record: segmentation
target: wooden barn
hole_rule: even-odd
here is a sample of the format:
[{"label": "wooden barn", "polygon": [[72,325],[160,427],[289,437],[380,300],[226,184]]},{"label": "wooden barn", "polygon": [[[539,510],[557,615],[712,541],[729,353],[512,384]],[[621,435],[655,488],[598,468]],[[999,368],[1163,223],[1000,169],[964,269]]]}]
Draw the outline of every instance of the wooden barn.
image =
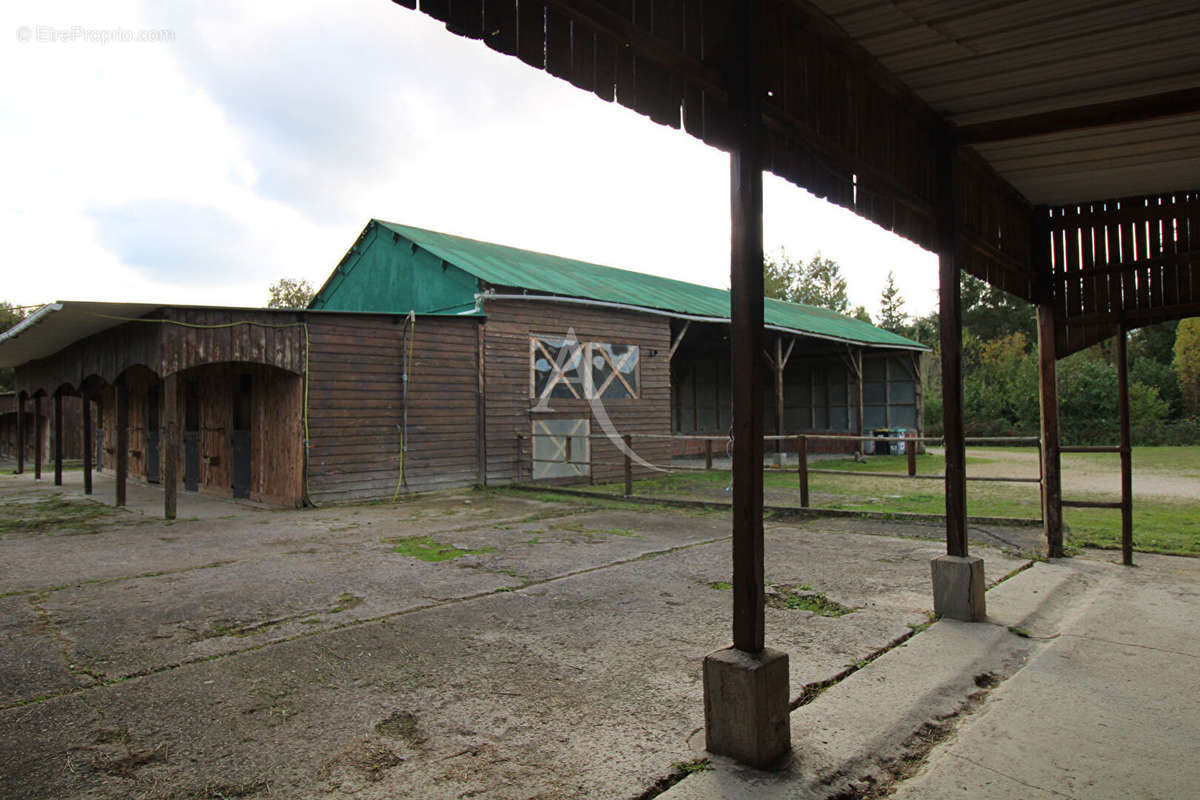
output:
[{"label": "wooden barn", "polygon": [[[480,380],[484,435],[480,441],[481,483],[534,478],[609,481],[620,477],[624,458],[616,442],[626,434],[633,436],[632,449],[648,464],[665,465],[680,445],[663,437],[667,434],[727,434],[730,428],[729,293],[722,290],[372,219],[314,299],[311,309],[368,312],[468,313],[482,315]],[[922,414],[919,343],[824,309],[767,299],[765,306],[766,328],[773,351],[763,354],[771,367],[767,407],[775,410],[767,433],[851,433],[883,427],[920,431]],[[857,443],[849,439],[843,443],[825,442],[825,449],[853,450]]]},{"label": "wooden barn", "polygon": [[[17,368],[11,439],[22,440],[39,476],[43,456],[59,464],[75,452],[31,448],[39,413],[49,440],[78,441],[88,486],[92,468],[101,462],[115,470],[118,501],[123,502],[127,477],[163,486],[169,515],[179,488],[282,505],[388,498],[404,492],[529,480],[614,482],[624,474],[624,436],[629,436],[639,474],[669,463],[679,446],[669,435],[726,433],[730,422],[729,296],[722,290],[372,220],[306,311],[69,302],[50,304],[0,337],[0,364]],[[855,432],[877,426],[920,429],[920,344],[821,309],[768,300],[765,313],[775,353],[763,353],[774,369],[775,424],[786,433]],[[56,420],[82,420],[78,436]]]}]

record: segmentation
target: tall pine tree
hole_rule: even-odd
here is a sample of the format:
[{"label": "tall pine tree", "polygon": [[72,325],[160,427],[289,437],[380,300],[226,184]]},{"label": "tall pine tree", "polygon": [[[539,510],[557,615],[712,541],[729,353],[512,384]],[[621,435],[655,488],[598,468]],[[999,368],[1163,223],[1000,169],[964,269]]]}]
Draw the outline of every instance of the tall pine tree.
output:
[{"label": "tall pine tree", "polygon": [[878,326],[886,330],[896,333],[902,333],[907,330],[907,314],[903,311],[904,301],[895,283],[893,271],[889,271],[886,283],[881,296]]}]

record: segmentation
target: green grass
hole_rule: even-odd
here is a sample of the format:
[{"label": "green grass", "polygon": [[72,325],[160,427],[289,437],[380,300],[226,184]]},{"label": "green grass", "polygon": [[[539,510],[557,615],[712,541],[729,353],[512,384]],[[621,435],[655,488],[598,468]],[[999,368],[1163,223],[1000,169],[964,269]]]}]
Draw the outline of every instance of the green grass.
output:
[{"label": "green grass", "polygon": [[[907,480],[839,475],[809,474],[809,484],[814,507],[862,511],[944,514],[944,487],[939,480]],[[1139,496],[1134,492],[1134,547],[1138,551],[1200,557],[1200,520],[1194,498],[1173,499]],[[1040,490],[1037,484],[968,482],[968,508],[970,516],[1037,519],[1041,516]],[[641,497],[677,498],[729,502],[730,471],[724,469],[704,472],[683,472],[638,480],[634,492]],[[1103,548],[1120,547],[1121,516],[1116,509],[1064,509],[1070,545]],[[1133,453],[1134,476],[1159,474],[1179,478],[1200,478],[1200,447],[1136,447]],[[764,486],[768,505],[800,505],[796,469],[765,469]],[[812,468],[904,474],[907,470],[907,456],[872,456],[863,464],[846,458],[811,462]],[[1062,461],[1064,472],[1083,467],[1119,472],[1119,457],[1115,454],[1063,454]],[[971,448],[968,464],[994,463],[1004,451],[1032,454],[1031,448]],[[944,464],[940,456],[918,455],[918,475],[940,475]],[[1066,490],[1068,499],[1091,500],[1116,500],[1115,495],[1078,493]],[[620,483],[594,487],[597,491],[618,494],[624,489]],[[1030,464],[1015,464],[1009,474],[1030,475]]]},{"label": "green grass", "polygon": [[457,548],[451,545],[442,544],[427,536],[411,536],[383,540],[389,544],[394,544],[393,552],[428,562],[440,562],[455,559],[469,555],[478,555],[492,552],[494,548],[487,547],[469,550]]}]

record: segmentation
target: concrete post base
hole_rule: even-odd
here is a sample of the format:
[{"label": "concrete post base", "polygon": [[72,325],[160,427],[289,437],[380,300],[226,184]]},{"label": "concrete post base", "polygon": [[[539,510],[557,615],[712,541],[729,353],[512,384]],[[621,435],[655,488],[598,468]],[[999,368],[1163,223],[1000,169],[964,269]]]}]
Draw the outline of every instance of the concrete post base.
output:
[{"label": "concrete post base", "polygon": [[985,584],[983,559],[973,556],[963,557],[944,555],[932,560],[931,565],[935,613],[942,617],[971,622],[983,621],[986,617]]},{"label": "concrete post base", "polygon": [[706,749],[712,753],[732,757],[749,766],[764,769],[775,766],[790,749],[788,655],[768,648],[756,654],[731,648],[711,652],[704,660],[703,672],[706,731]]}]

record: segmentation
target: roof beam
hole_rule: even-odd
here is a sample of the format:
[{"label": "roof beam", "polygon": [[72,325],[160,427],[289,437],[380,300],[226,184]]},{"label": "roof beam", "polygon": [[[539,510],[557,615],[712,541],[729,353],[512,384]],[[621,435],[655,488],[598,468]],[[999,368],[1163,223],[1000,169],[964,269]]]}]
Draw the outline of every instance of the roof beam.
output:
[{"label": "roof beam", "polygon": [[1122,100],[1063,109],[962,126],[957,129],[959,143],[968,145],[993,142],[1158,119],[1200,112],[1200,87],[1197,87]]}]

